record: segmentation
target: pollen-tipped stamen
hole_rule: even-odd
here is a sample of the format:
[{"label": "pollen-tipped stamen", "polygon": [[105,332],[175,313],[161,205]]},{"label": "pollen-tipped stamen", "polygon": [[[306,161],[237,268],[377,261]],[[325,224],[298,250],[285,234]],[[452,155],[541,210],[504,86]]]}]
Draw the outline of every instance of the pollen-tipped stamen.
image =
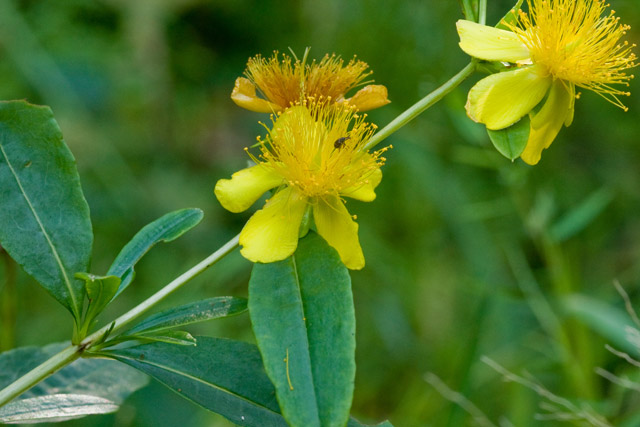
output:
[{"label": "pollen-tipped stamen", "polygon": [[542,66],[555,79],[561,79],[597,93],[615,105],[626,109],[619,97],[629,95],[628,91],[621,90],[611,85],[629,86],[629,81],[635,76],[626,74],[625,70],[636,66],[636,56],[631,50],[636,46],[627,42],[620,43],[621,37],[625,35],[630,26],[620,24],[613,11],[603,17],[605,10],[609,5],[602,0],[587,1],[581,0],[527,0],[529,12],[520,11],[517,23],[508,25],[511,30],[517,34],[530,51],[533,62]]}]

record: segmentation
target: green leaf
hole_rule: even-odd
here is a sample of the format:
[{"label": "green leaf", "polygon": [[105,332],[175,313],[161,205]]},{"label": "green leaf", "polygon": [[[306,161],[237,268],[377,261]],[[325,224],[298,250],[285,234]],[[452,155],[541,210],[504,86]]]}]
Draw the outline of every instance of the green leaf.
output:
[{"label": "green leaf", "polygon": [[142,371],[158,380],[182,396],[202,406],[227,418],[234,423],[242,426],[263,427],[287,427],[286,423],[279,413],[273,386],[265,374],[259,352],[255,346],[247,343],[217,338],[197,337],[198,346],[177,346],[164,343],[151,343],[123,349],[116,349],[100,352],[101,355],[112,357]]},{"label": "green leaf", "polygon": [[117,291],[120,284],[120,278],[115,276],[97,276],[86,273],[76,273],[75,277],[85,281],[85,287],[89,303],[82,327],[84,332],[82,338],[91,326],[94,320],[104,309],[112,299]]},{"label": "green leaf", "polygon": [[640,357],[640,349],[632,342],[628,338],[627,329],[634,326],[630,316],[623,310],[618,309],[607,303],[595,298],[580,294],[573,294],[564,297],[558,301],[567,314],[573,315],[590,328],[602,336],[611,344],[623,350],[634,357]]},{"label": "green leaf", "polygon": [[610,204],[613,199],[613,194],[608,188],[602,188],[590,194],[584,201],[564,215],[550,227],[549,233],[551,238],[557,242],[563,242],[574,236],[583,230],[593,222],[597,217]]},{"label": "green leaf", "polygon": [[200,301],[172,308],[153,315],[147,318],[137,325],[123,333],[123,335],[130,335],[134,334],[156,332],[217,318],[232,316],[246,311],[247,307],[247,300],[243,298],[229,297],[215,297]]},{"label": "green leaf", "polygon": [[524,0],[518,0],[515,6],[508,12],[503,17],[496,26],[496,28],[505,30],[509,30],[508,24],[512,25],[516,25],[518,18],[519,9],[520,10]]},{"label": "green leaf", "polygon": [[388,421],[384,421],[378,424],[372,425],[366,425],[353,418],[350,418],[347,427],[393,427],[393,425]]},{"label": "green leaf", "polygon": [[279,262],[268,264],[255,264],[249,284],[249,310],[254,331],[264,362],[266,371],[275,386],[282,413],[292,426],[344,426],[347,421],[352,398],[355,369],[355,319],[350,278],[336,251],[315,233],[310,231],[306,237],[300,240],[298,248],[294,256]]},{"label": "green leaf", "polygon": [[0,409],[0,422],[8,424],[38,423],[41,422],[58,422],[83,417],[87,415],[102,414],[114,412],[118,410],[119,406],[113,402],[103,398],[89,395],[67,394],[54,394],[15,401],[11,402]]},{"label": "green leaf", "polygon": [[159,333],[137,334],[130,337],[132,339],[141,340],[147,342],[160,342],[177,345],[188,345],[193,346],[197,345],[197,340],[189,333],[185,331],[164,331]]},{"label": "green leaf", "polygon": [[487,129],[488,136],[497,150],[504,156],[513,161],[520,156],[526,147],[530,131],[530,120],[527,115],[511,126],[500,130],[491,130]]},{"label": "green leaf", "polygon": [[[92,408],[90,413],[104,413],[107,409],[105,405],[119,406],[130,394],[148,383],[148,377],[132,368],[110,360],[88,359],[78,359],[58,372],[44,380],[3,408],[14,407],[10,412],[1,412],[0,422],[8,422],[3,417],[20,416],[21,422],[34,422],[44,414],[37,411],[48,411],[49,416],[54,418],[48,421],[56,420],[56,406],[72,418],[76,418],[90,414],[83,412]],[[0,354],[0,390],[66,347],[69,343],[58,343],[41,347],[23,347]],[[23,409],[30,407],[35,418],[26,418],[28,414],[19,415]],[[103,400],[89,399],[84,396],[92,396]],[[75,398],[64,398],[71,395]],[[34,398],[40,399],[25,401]],[[75,410],[73,404],[78,406]]]},{"label": "green leaf", "polygon": [[85,285],[73,277],[76,272],[88,270],[93,238],[88,206],[82,192],[74,158],[64,142],[61,132],[49,107],[36,106],[23,101],[0,102],[0,207],[0,243],[18,263],[54,297],[72,313],[76,321],[80,320]]},{"label": "green leaf", "polygon": [[121,278],[121,284],[115,296],[119,295],[131,282],[135,276],[134,266],[151,247],[160,242],[170,242],[176,239],[192,228],[200,222],[203,216],[203,212],[200,209],[192,208],[175,211],[163,216],[142,228],[133,238],[121,251],[116,258],[108,271],[107,275],[113,275]]}]

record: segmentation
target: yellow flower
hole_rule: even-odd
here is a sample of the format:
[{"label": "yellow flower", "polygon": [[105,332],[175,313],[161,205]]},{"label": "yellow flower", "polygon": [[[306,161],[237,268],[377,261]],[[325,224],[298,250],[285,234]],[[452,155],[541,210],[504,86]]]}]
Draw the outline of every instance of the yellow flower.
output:
[{"label": "yellow flower", "polygon": [[[281,111],[307,98],[324,99],[337,103],[345,102],[355,107],[360,111],[365,111],[380,107],[390,102],[387,98],[387,88],[382,85],[368,85],[356,92],[352,98],[344,99],[346,93],[361,83],[372,72],[367,72],[368,65],[364,62],[352,58],[346,66],[340,57],[325,55],[318,64],[315,60],[309,65],[305,65],[303,61],[297,60],[293,63],[290,57],[283,54],[282,59],[278,59],[278,53],[274,52],[272,58],[266,59],[259,55],[249,59],[245,73],[246,77],[239,77],[236,81],[231,97],[236,104],[251,111],[272,113]],[[264,97],[257,97],[256,90]]]},{"label": "yellow flower", "polygon": [[[492,130],[508,128],[529,112],[531,120],[529,139],[521,157],[528,164],[536,164],[540,159],[542,150],[550,145],[563,126],[570,126],[573,119],[576,86],[596,92],[615,105],[627,110],[618,97],[630,94],[611,85],[628,86],[633,76],[625,74],[625,70],[636,66],[636,55],[630,51],[634,46],[619,41],[630,27],[620,24],[613,11],[603,16],[607,5],[601,0],[527,0],[529,13],[520,11],[513,23],[502,22],[510,31],[494,28],[463,20],[457,22],[461,48],[470,55],[488,61],[498,61],[514,64],[513,69],[486,77],[478,82],[470,91],[466,107],[469,117]],[[532,111],[546,97],[539,110]]]},{"label": "yellow flower", "polygon": [[265,206],[251,217],[241,232],[239,240],[243,256],[252,261],[267,263],[282,260],[293,254],[297,246],[301,224],[305,215],[312,214],[318,232],[339,254],[343,263],[350,269],[361,269],[365,263],[358,237],[358,226],[345,207],[343,197],[372,202],[376,196],[374,190],[382,178],[380,167],[386,159],[381,155],[387,148],[370,153],[362,150],[376,127],[364,121],[364,116],[355,114],[354,107],[335,108],[326,101],[317,103],[307,102],[289,108],[280,114],[265,139],[258,138],[260,153],[258,157],[251,156],[257,165],[235,172],[230,179],[221,179],[216,184],[215,193],[222,206],[233,213],[247,210],[267,190],[276,189]]}]

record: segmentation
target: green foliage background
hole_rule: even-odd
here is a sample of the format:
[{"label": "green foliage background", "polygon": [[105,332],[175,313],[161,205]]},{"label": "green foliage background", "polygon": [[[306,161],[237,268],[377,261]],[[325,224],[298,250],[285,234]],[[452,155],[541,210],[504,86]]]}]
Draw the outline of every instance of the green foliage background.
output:
[{"label": "green foliage background", "polygon": [[[348,202],[350,211],[358,215],[367,267],[352,274],[357,324],[357,373],[353,414],[372,421],[387,418],[397,426],[456,426],[473,424],[471,419],[424,380],[430,371],[471,400],[496,423],[504,415],[515,425],[536,425],[539,397],[527,388],[502,382],[498,374],[479,360],[485,354],[516,373],[529,372],[556,394],[588,403],[617,423],[630,422],[640,399],[594,374],[595,366],[635,377],[638,371],[603,349],[616,328],[598,328],[598,310],[588,310],[580,319],[567,313],[562,303],[568,294],[579,292],[618,310],[624,305],[611,284],[617,278],[634,297],[640,283],[640,145],[640,87],[633,81],[627,114],[587,91],[577,103],[575,124],[563,131],[536,167],[506,160],[493,149],[483,128],[467,119],[463,109],[467,91],[479,76],[474,76],[450,96],[386,141],[393,144],[375,203]],[[96,233],[92,273],[103,275],[119,250],[140,227],[167,212],[184,207],[202,207],[206,216],[199,227],[176,242],[156,248],[138,265],[136,280],[102,317],[108,319],[137,303],[238,233],[251,212],[239,215],[226,212],[213,197],[214,182],[245,166],[247,158],[242,148],[252,144],[268,118],[237,108],[229,97],[235,78],[240,75],[249,56],[312,46],[311,57],[334,52],[349,60],[354,54],[371,65],[376,82],[387,86],[392,104],[368,114],[381,127],[467,64],[469,58],[458,48],[454,22],[462,16],[457,1],[418,0],[289,0],[103,0],[99,1],[1,0],[0,5],[0,99],[22,99],[51,106],[77,162]],[[17,271],[17,289],[0,284],[0,349],[66,340],[73,328],[68,313],[23,272]],[[230,425],[226,420],[200,409],[155,383],[133,395],[118,414],[75,421],[69,425],[168,426]],[[219,295],[246,296],[251,264],[235,253],[175,294],[166,306]],[[254,341],[247,314],[194,327],[192,333]],[[613,0],[613,7],[623,22],[632,25],[628,40],[640,41],[638,0]],[[489,0],[489,23],[495,23],[513,4]],[[4,262],[1,277],[10,277],[14,267]]]}]

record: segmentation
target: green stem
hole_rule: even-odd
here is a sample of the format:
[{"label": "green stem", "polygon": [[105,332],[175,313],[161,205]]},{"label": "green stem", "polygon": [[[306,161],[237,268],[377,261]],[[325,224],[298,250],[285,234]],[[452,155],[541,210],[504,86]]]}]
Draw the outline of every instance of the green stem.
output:
[{"label": "green stem", "polygon": [[480,0],[479,6],[479,10],[478,23],[484,25],[486,24],[486,16],[487,4],[487,0]]},{"label": "green stem", "polygon": [[423,98],[401,114],[386,126],[376,133],[367,143],[364,147],[364,150],[370,150],[386,138],[404,126],[409,122],[436,103],[455,88],[475,71],[476,63],[474,60],[444,84]]},{"label": "green stem", "polygon": [[0,352],[13,348],[15,340],[16,304],[17,304],[16,273],[15,263],[5,250],[0,247],[0,253],[3,259],[4,267],[5,285],[0,293],[2,296],[0,306],[0,318],[1,322],[0,331]]},{"label": "green stem", "polygon": [[183,285],[214,264],[235,249],[238,245],[239,235],[233,238],[219,249],[196,265],[175,279],[153,295],[129,311],[107,325],[87,337],[78,345],[72,345],[66,348],[12,383],[0,392],[0,407],[7,403],[63,367],[69,364],[81,356],[84,351],[90,348],[93,343],[99,340],[111,329],[111,333],[122,328],[146,312]]},{"label": "green stem", "polygon": [[473,7],[472,2],[471,0],[463,0],[461,1],[463,12],[464,17],[466,20],[475,21],[476,19],[476,12]]}]

